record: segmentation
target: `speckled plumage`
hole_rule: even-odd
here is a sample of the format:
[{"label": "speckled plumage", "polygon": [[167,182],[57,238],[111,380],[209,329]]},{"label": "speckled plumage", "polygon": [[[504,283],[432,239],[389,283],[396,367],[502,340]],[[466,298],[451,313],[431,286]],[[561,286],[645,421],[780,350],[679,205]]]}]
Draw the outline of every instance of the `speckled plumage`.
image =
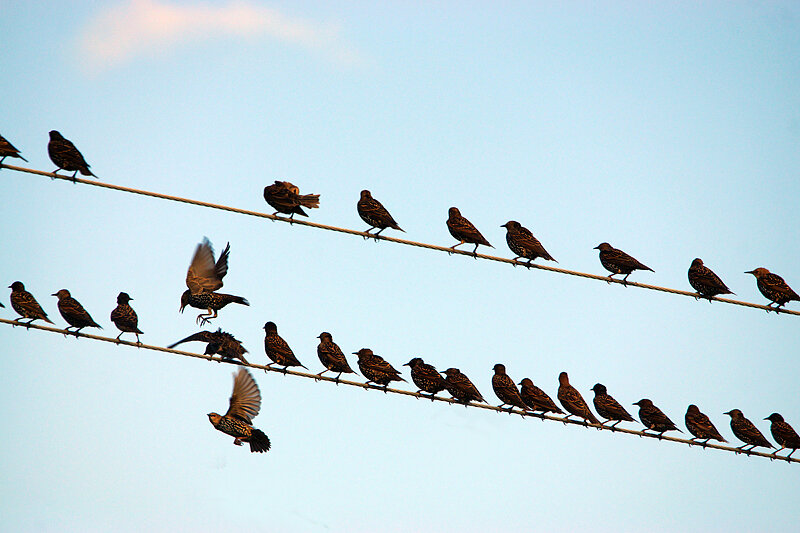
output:
[{"label": "speckled plumage", "polygon": [[771,302],[767,306],[771,307],[773,303],[776,304],[776,309],[793,300],[800,300],[800,296],[786,283],[782,277],[769,271],[765,268],[761,267],[744,273],[750,273],[756,277],[758,290]]},{"label": "speckled plumage", "polygon": [[64,288],[52,294],[58,298],[58,308],[60,313],[66,322],[70,324],[66,329],[68,331],[74,327],[76,333],[85,327],[96,327],[102,329],[100,325],[96,323],[85,309],[76,299],[72,298],[69,291]]},{"label": "speckled plumage", "polygon": [[572,415],[583,418],[585,421],[600,425],[599,421],[591,411],[579,391],[570,384],[567,372],[561,372],[559,376],[559,387],[557,397],[562,405],[569,414],[567,418]]},{"label": "speckled plumage", "polygon": [[782,450],[787,448],[792,450],[786,457],[790,457],[798,449],[800,449],[800,435],[784,420],[783,416],[777,413],[774,413],[764,419],[771,421],[771,433],[776,442],[782,447],[772,454],[775,455]]},{"label": "speckled plumage", "polygon": [[456,368],[449,368],[444,372],[445,376],[446,389],[456,401],[466,404],[471,401],[481,402],[486,403],[482,395],[468,377]]},{"label": "speckled plumage", "polygon": [[403,366],[409,366],[411,370],[411,375],[413,383],[419,388],[418,393],[427,392],[432,396],[437,394],[446,388],[445,380],[437,370],[432,365],[425,363],[420,357],[415,357]]},{"label": "speckled plumage", "polygon": [[740,440],[746,444],[737,448],[743,449],[749,445],[751,447],[746,451],[749,451],[756,447],[774,448],[771,444],[751,421],[744,416],[740,409],[734,409],[725,413],[731,417],[730,425],[733,433]]},{"label": "speckled plumage", "polygon": [[667,431],[674,430],[682,432],[666,414],[665,414],[648,399],[642,399],[632,405],[639,405],[639,410],[638,414],[641,421],[646,428],[661,434]]},{"label": "speckled plumage", "polygon": [[525,403],[534,411],[540,411],[544,413],[550,412],[558,414],[564,414],[562,410],[557,406],[550,396],[537,386],[528,378],[524,378],[520,383],[520,395]]},{"label": "speckled plumage", "polygon": [[449,231],[454,238],[461,242],[449,248],[454,249],[462,244],[467,243],[476,244],[472,254],[475,255],[479,245],[484,245],[489,247],[493,247],[474,226],[471,222],[461,215],[459,210],[455,207],[450,207],[448,217],[446,223]]},{"label": "speckled plumage", "polygon": [[261,399],[260,391],[251,374],[246,369],[242,368],[234,376],[234,383],[232,395],[229,402],[229,408],[224,416],[214,412],[207,414],[209,420],[217,430],[235,437],[234,444],[241,445],[243,441],[249,443],[251,452],[263,453],[270,449],[271,443],[266,434],[252,426],[252,419],[256,417],[260,411]]},{"label": "speckled plumage", "polygon": [[598,383],[590,390],[594,391],[595,395],[593,399],[593,403],[598,414],[608,421],[615,421],[610,427],[614,427],[619,423],[623,421],[635,421],[631,415],[627,411],[620,403],[607,393],[607,388],[602,384]]},{"label": "speckled plumage", "polygon": [[699,258],[695,258],[692,262],[687,274],[690,285],[696,290],[699,296],[710,299],[721,294],[734,294],[730,290],[714,272],[704,265],[703,261]]},{"label": "speckled plumage", "polygon": [[610,280],[616,274],[626,274],[622,280],[624,284],[629,276],[635,270],[653,270],[636,259],[621,250],[614,248],[609,244],[604,242],[594,248],[599,250],[599,258],[602,265],[605,269],[612,273],[608,277]]},{"label": "speckled plumage", "polygon": [[302,208],[319,208],[319,194],[313,194],[299,195],[299,188],[289,182],[275,180],[274,184],[265,187],[263,193],[265,201],[276,211],[273,215],[278,213],[289,214],[291,219],[296,214],[303,216],[308,216]]},{"label": "speckled plumage", "polygon": [[73,143],[65,138],[57,131],[54,130],[49,133],[50,139],[48,145],[48,153],[51,160],[58,168],[53,172],[56,173],[62,169],[68,171],[74,171],[73,180],[79,171],[84,176],[92,176],[97,177],[89,170],[90,166],[86,161],[80,151],[75,147]]},{"label": "speckled plumage", "polygon": [[392,228],[400,231],[404,231],[399,226],[385,207],[377,200],[373,198],[369,190],[362,190],[360,194],[360,198],[357,204],[357,210],[359,215],[365,222],[371,226],[365,233],[369,233],[372,229],[380,228],[374,235],[379,235],[385,228]]},{"label": "speckled plumage", "polygon": [[223,360],[232,360],[237,359],[245,364],[249,364],[243,355],[249,351],[244,348],[240,341],[231,334],[224,331],[218,328],[216,332],[203,331],[193,334],[168,346],[168,348],[173,348],[178,345],[187,342],[197,341],[207,343],[204,353],[206,355],[216,354],[221,356]]},{"label": "speckled plumage", "polygon": [[523,226],[518,222],[512,220],[501,226],[507,229],[506,238],[509,249],[516,255],[515,261],[521,258],[529,259],[525,264],[528,265],[537,258],[540,257],[546,260],[555,261],[555,259],[547,252],[538,239],[533,236],[532,232]]},{"label": "speckled plumage", "polygon": [[38,319],[43,320],[49,323],[53,324],[37,301],[30,292],[26,291],[23,283],[19,281],[15,281],[8,287],[12,289],[10,297],[11,307],[21,316],[15,321],[20,322],[23,318],[31,319],[25,324],[29,324]]},{"label": "speckled plumage", "polygon": [[125,292],[120,292],[117,298],[117,307],[111,312],[110,319],[121,332],[116,339],[119,340],[122,334],[126,332],[134,333],[138,344],[140,334],[144,333],[138,329],[138,317],[134,309],[127,303],[133,299]]},{"label": "speckled plumage", "polygon": [[298,366],[306,368],[296,357],[286,341],[278,334],[276,324],[271,321],[264,324],[265,337],[264,341],[265,353],[272,362],[267,365],[271,367],[274,363],[284,367],[284,370],[291,366]]},{"label": "speckled plumage", "polygon": [[722,442],[727,442],[721,435],[708,416],[700,411],[696,405],[692,404],[688,406],[685,416],[685,424],[687,429],[694,437],[690,440],[700,439],[706,442],[713,439]]},{"label": "speckled plumage", "polygon": [[529,410],[514,382],[511,377],[507,375],[506,370],[504,365],[499,363],[493,366],[494,374],[492,378],[492,387],[495,394],[500,399],[502,403],[499,407],[509,405],[509,411],[514,407],[524,410]]},{"label": "speckled plumage", "polygon": [[365,385],[372,382],[378,385],[383,385],[385,390],[391,381],[407,381],[400,376],[400,372],[379,355],[374,354],[372,350],[367,348],[363,348],[358,351],[353,353],[358,356],[358,365],[361,372],[368,380]]},{"label": "speckled plumage", "polygon": [[330,333],[326,332],[322,332],[318,337],[320,342],[317,348],[317,353],[320,361],[326,369],[317,375],[321,375],[329,371],[338,373],[336,379],[338,380],[342,373],[355,373],[350,366],[344,354],[338,345],[334,342]]}]

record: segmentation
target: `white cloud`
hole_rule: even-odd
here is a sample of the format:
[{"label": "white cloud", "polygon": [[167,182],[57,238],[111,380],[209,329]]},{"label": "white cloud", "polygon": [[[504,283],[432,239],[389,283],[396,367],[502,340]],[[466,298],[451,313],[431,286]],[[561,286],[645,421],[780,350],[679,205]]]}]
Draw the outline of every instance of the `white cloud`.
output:
[{"label": "white cloud", "polygon": [[154,0],[131,0],[126,3],[105,9],[90,21],[79,39],[80,52],[89,68],[95,71],[109,68],[146,54],[159,53],[169,48],[222,36],[249,37],[267,37],[314,51],[339,64],[354,65],[362,62],[362,55],[344,40],[337,25],[290,17],[275,9],[245,1],[233,1],[224,5],[214,5],[207,3],[175,4]]}]

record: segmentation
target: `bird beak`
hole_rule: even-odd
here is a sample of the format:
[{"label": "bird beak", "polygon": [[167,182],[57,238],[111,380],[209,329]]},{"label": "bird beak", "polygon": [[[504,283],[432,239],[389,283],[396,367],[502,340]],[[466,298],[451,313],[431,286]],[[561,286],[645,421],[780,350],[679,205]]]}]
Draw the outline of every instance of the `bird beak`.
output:
[{"label": "bird beak", "polygon": [[770,420],[770,418],[768,417],[766,418],[763,419],[765,420]]},{"label": "bird beak", "polygon": [[406,363],[401,366],[410,366],[410,363]]},{"label": "bird beak", "polygon": [[357,355],[358,353],[359,352],[354,352],[351,354]]},{"label": "bird beak", "polygon": [[54,293],[50,295],[54,296],[58,296],[57,295],[56,293]]},{"label": "bird beak", "polygon": [[754,271],[745,271],[744,273],[754,274]]},{"label": "bird beak", "polygon": [[722,414],[730,415],[731,413],[731,411],[729,411]]},{"label": "bird beak", "polygon": [[594,249],[599,249],[599,245],[593,248]]}]

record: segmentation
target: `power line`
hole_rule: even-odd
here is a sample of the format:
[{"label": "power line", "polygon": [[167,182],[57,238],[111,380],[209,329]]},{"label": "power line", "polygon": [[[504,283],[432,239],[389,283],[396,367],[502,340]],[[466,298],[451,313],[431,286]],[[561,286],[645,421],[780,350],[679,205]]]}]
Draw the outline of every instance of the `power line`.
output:
[{"label": "power line", "polygon": [[218,357],[162,347],[79,332],[75,332],[43,325],[22,323],[7,319],[0,318],[0,323],[18,327],[31,328],[53,333],[57,333],[115,344],[185,356],[241,366],[298,377],[339,384],[429,400],[504,413],[517,414],[524,418],[530,417],[596,429],[679,443],[741,454],[791,462],[800,463],[800,458],[773,455],[768,453],[750,450],[743,451],[731,446],[709,443],[703,444],[686,439],[617,427],[588,425],[581,421],[544,414],[524,411],[517,409],[502,408],[487,404],[471,402],[467,404],[463,404],[451,398],[425,395],[415,392],[400,389],[390,388],[343,379],[286,369],[280,369],[262,365],[222,359]]}]

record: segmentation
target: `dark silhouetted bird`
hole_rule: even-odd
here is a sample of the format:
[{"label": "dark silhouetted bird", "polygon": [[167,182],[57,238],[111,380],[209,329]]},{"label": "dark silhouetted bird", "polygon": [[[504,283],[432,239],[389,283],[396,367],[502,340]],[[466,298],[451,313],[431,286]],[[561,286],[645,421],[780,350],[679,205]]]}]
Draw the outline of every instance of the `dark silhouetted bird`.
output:
[{"label": "dark silhouetted bird", "polygon": [[138,329],[138,318],[136,313],[133,308],[129,305],[129,301],[133,300],[126,292],[120,292],[117,298],[117,307],[111,312],[110,319],[121,332],[117,339],[118,341],[124,332],[130,332],[136,334],[137,343],[140,343],[138,335],[144,333]]},{"label": "dark silhouetted bird", "polygon": [[167,347],[171,349],[180,344],[187,342],[197,341],[207,343],[204,353],[204,355],[220,355],[222,359],[230,361],[236,359],[240,360],[244,364],[249,364],[243,355],[249,351],[244,348],[240,341],[235,338],[232,334],[225,332],[218,328],[216,332],[203,331],[193,334]]},{"label": "dark silhouetted bird", "polygon": [[72,327],[76,328],[75,333],[86,327],[96,327],[102,329],[102,327],[95,322],[89,314],[77,300],[71,297],[70,292],[64,288],[51,295],[58,297],[58,308],[62,316],[70,325],[65,329],[69,331]]},{"label": "dark silhouetted bird", "polygon": [[582,396],[577,389],[570,384],[567,372],[561,372],[559,376],[559,387],[557,397],[568,413],[567,418],[573,415],[583,418],[585,422],[590,422],[594,424],[601,424],[591,411]]},{"label": "dark silhouetted bird", "polygon": [[771,455],[775,455],[782,450],[787,448],[793,450],[785,457],[788,458],[800,447],[800,437],[796,431],[784,420],[783,416],[777,413],[774,413],[764,419],[771,421],[771,432],[774,440],[782,447]]},{"label": "dark silhouetted bird", "polygon": [[13,157],[21,159],[27,162],[28,160],[21,156],[19,151],[6,139],[0,134],[0,163],[1,165],[6,157]]},{"label": "dark silhouetted bird", "polygon": [[609,244],[604,242],[594,248],[599,250],[599,258],[601,263],[604,268],[613,273],[608,276],[609,280],[616,274],[626,274],[622,280],[623,284],[626,284],[627,277],[635,270],[653,270],[621,250],[614,248]]},{"label": "dark silhouetted bird", "polygon": [[757,281],[757,286],[760,291],[766,298],[770,300],[769,308],[773,303],[777,304],[776,309],[793,300],[800,300],[800,296],[792,289],[788,285],[781,276],[770,272],[765,268],[761,267],[753,270],[745,272],[754,275]]},{"label": "dark silhouetted bird", "polygon": [[371,226],[365,233],[369,233],[372,229],[379,228],[379,230],[373,235],[378,236],[385,228],[392,228],[404,232],[381,203],[373,198],[369,190],[362,190],[360,194],[360,199],[357,204],[357,211],[360,216],[365,222]]},{"label": "dark silhouetted bird", "polygon": [[299,366],[307,369],[296,357],[286,341],[278,334],[276,323],[269,321],[263,327],[265,334],[264,345],[266,354],[272,362],[265,366],[270,367],[275,363],[284,367],[284,371],[290,366]]},{"label": "dark silhouetted bird", "polygon": [[322,332],[318,337],[320,340],[317,350],[318,357],[325,368],[325,370],[316,375],[320,376],[326,372],[330,371],[338,373],[336,380],[338,381],[342,373],[355,373],[350,366],[345,356],[339,346],[334,342],[330,333],[326,332]]},{"label": "dark silhouetted bird", "polygon": [[709,301],[715,296],[722,294],[734,294],[713,271],[705,266],[700,258],[694,258],[688,271],[688,277],[690,284],[697,292],[699,296],[709,299]]},{"label": "dark silhouetted bird", "polygon": [[261,401],[260,391],[251,374],[242,367],[234,377],[234,386],[228,409],[224,416],[214,412],[207,414],[209,420],[217,430],[235,437],[234,444],[240,446],[245,442],[249,443],[251,452],[263,453],[269,450],[272,444],[266,434],[252,426],[252,419],[256,417],[260,411]]},{"label": "dark silhouetted bird", "polygon": [[187,272],[186,280],[187,290],[182,294],[180,312],[182,313],[187,305],[202,310],[207,310],[207,313],[202,313],[197,316],[196,323],[203,325],[218,316],[218,311],[230,303],[236,303],[249,306],[249,302],[245,298],[238,296],[214,292],[223,286],[223,277],[227,274],[230,249],[229,243],[220,255],[219,259],[215,262],[213,249],[208,239],[204,238],[202,242],[198,244]]},{"label": "dark silhouetted bird", "polygon": [[530,230],[520,225],[520,223],[512,220],[501,226],[507,228],[506,240],[511,251],[516,254],[515,261],[521,258],[529,259],[524,265],[529,266],[536,258],[541,257],[546,260],[556,261],[545,249],[541,244],[539,240],[535,238]]},{"label": "dark silhouetted bird", "polygon": [[[741,410],[734,409],[725,413],[731,417],[731,428],[735,436],[740,440],[746,444],[737,448],[744,451],[750,451],[754,448],[759,446],[769,448],[774,448],[760,431],[756,427],[753,423],[744,416]],[[747,450],[743,450],[747,445],[752,446]]]},{"label": "dark silhouetted bird", "polygon": [[448,219],[446,223],[451,235],[461,242],[449,248],[454,249],[464,243],[476,244],[472,254],[476,256],[477,246],[482,245],[493,247],[475,227],[472,223],[460,214],[459,210],[455,207],[450,207]]},{"label": "dark silhouetted bird", "polygon": [[534,411],[541,411],[544,413],[551,412],[559,414],[563,414],[562,410],[558,408],[554,401],[541,389],[533,384],[529,378],[524,378],[520,383],[521,387],[520,391],[520,395],[525,403]]},{"label": "dark silhouetted bird", "polygon": [[482,395],[468,377],[456,368],[449,368],[444,372],[445,376],[446,389],[456,401],[466,404],[473,401],[486,403]]},{"label": "dark silhouetted bird", "polygon": [[72,178],[74,180],[79,170],[82,175],[98,177],[89,170],[90,166],[72,142],[63,137],[58,131],[53,130],[49,132],[50,139],[48,145],[48,153],[51,161],[59,167],[52,173],[56,173],[62,169],[68,171],[74,171]]},{"label": "dark silhouetted bird", "polygon": [[391,381],[407,381],[400,376],[400,372],[380,356],[373,353],[372,349],[363,348],[353,354],[358,355],[358,365],[361,372],[368,380],[364,385],[365,386],[371,382],[380,385],[384,385],[384,392],[386,392],[388,385]]},{"label": "dark silhouetted bird", "polygon": [[643,399],[633,404],[639,406],[639,418],[647,430],[651,430],[659,434],[659,438],[667,431],[674,430],[682,432],[669,418],[666,414],[665,414],[648,399]]},{"label": "dark silhouetted bird", "polygon": [[634,419],[620,403],[607,393],[607,388],[603,385],[597,382],[591,390],[596,394],[593,399],[593,403],[598,414],[608,421],[614,420],[615,421],[610,427],[614,427],[619,423],[623,421],[635,421]]},{"label": "dark silhouetted bird", "polygon": [[427,364],[419,357],[415,357],[402,366],[409,366],[411,369],[411,375],[413,383],[418,387],[418,393],[425,392],[429,393],[433,402],[433,396],[446,389],[446,383],[444,379],[434,366]]},{"label": "dark silhouetted bird", "polygon": [[698,439],[703,440],[704,445],[710,440],[716,440],[722,442],[727,442],[721,435],[708,416],[701,412],[696,405],[692,404],[688,406],[685,416],[685,424],[688,430],[693,436],[692,440]]},{"label": "dark silhouetted bird", "polygon": [[508,376],[504,365],[498,363],[493,366],[494,373],[492,380],[492,387],[497,397],[503,402],[499,407],[503,407],[505,405],[509,405],[508,411],[510,412],[515,407],[527,411],[529,409],[522,398],[512,378]]},{"label": "dark silhouetted bird", "polygon": [[275,183],[264,188],[264,199],[275,211],[274,216],[278,213],[289,214],[291,220],[295,214],[304,216],[308,216],[302,208],[319,208],[319,194],[312,194],[300,195],[298,187],[289,182],[275,180]]},{"label": "dark silhouetted bird", "polygon": [[43,320],[49,323],[53,324],[34,297],[31,293],[25,290],[23,283],[19,281],[15,281],[8,287],[12,289],[10,299],[12,308],[21,316],[15,321],[18,322],[26,318],[31,320],[23,324],[29,324],[38,319]]}]

